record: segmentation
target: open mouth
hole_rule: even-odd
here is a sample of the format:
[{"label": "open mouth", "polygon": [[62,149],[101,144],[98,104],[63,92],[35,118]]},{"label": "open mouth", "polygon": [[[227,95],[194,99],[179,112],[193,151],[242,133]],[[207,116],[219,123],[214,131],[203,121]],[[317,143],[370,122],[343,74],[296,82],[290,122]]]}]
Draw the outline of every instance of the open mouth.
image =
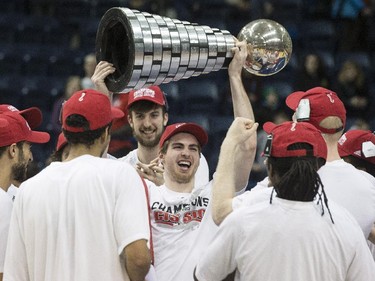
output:
[{"label": "open mouth", "polygon": [[179,167],[180,167],[185,170],[189,169],[191,166],[191,162],[187,161],[179,161],[178,163]]}]

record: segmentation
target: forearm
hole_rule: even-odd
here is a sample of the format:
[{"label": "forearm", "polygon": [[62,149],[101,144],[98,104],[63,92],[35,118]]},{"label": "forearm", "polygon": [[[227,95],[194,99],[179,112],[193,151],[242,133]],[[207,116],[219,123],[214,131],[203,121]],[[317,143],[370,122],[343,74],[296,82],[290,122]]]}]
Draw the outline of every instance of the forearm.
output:
[{"label": "forearm", "polygon": [[229,77],[231,93],[233,105],[234,117],[243,117],[248,118],[255,121],[255,119],[252,107],[249,98],[245,89],[243,85],[241,75],[235,74],[230,74]]},{"label": "forearm", "polygon": [[220,154],[216,171],[214,175],[213,185],[212,200],[212,209],[213,219],[216,225],[220,225],[223,220],[232,212],[232,201],[235,195],[235,158],[234,154],[236,149],[228,142],[230,141],[225,139],[221,147]]},{"label": "forearm", "polygon": [[125,262],[125,266],[128,274],[131,281],[144,281],[147,274],[150,268],[151,260],[151,256],[146,244],[146,240],[138,240],[127,246],[124,250],[123,255],[123,259]]}]

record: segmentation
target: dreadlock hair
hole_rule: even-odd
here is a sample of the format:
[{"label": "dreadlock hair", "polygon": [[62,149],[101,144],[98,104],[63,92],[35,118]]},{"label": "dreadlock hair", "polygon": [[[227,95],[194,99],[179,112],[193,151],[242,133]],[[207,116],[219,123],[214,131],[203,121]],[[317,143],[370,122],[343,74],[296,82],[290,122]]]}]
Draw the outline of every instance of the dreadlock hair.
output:
[{"label": "dreadlock hair", "polygon": [[343,160],[351,164],[357,168],[358,169],[365,171],[375,177],[375,165],[363,159],[356,157],[352,155],[348,155],[341,158],[345,159]]},{"label": "dreadlock hair", "polygon": [[111,122],[103,127],[94,130],[90,130],[89,122],[84,116],[77,114],[73,114],[68,116],[66,120],[66,125],[77,128],[82,128],[84,132],[71,132],[64,129],[63,128],[63,132],[68,142],[72,144],[83,144],[89,147],[93,145],[96,139],[97,139],[103,134],[107,127],[111,127],[112,122]]},{"label": "dreadlock hair", "polygon": [[[323,184],[317,171],[320,167],[324,165],[327,160],[313,156],[313,149],[311,145],[307,143],[296,143],[288,146],[287,150],[306,150],[306,156],[292,157],[269,157],[267,162],[268,170],[272,165],[272,173],[277,176],[276,182],[273,182],[277,197],[288,200],[295,201],[309,202],[314,201],[317,195],[319,196],[318,204],[322,204],[322,217],[324,214],[324,207],[322,203],[323,201],[330,215],[331,221],[334,223],[331,213],[328,206],[328,200],[325,193]],[[271,196],[270,203],[272,203],[272,194]]]}]

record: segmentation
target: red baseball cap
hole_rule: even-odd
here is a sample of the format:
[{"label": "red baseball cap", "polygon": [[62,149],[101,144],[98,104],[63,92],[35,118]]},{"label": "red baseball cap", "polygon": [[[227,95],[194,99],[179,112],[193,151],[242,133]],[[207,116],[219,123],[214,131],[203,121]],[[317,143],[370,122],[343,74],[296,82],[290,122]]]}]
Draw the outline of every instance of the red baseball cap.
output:
[{"label": "red baseball cap", "polygon": [[150,101],[156,104],[167,107],[167,104],[166,99],[162,90],[157,86],[151,86],[147,88],[142,88],[137,90],[133,90],[129,92],[128,103],[127,108],[129,108],[133,103],[141,100],[145,100]]},{"label": "red baseball cap", "polygon": [[178,133],[182,133],[183,132],[191,134],[196,137],[196,138],[202,147],[207,144],[208,140],[208,136],[204,129],[200,126],[194,123],[176,123],[166,127],[165,131],[163,133],[159,142],[160,147],[162,147],[165,142],[166,141],[173,136]]},{"label": "red baseball cap", "polygon": [[[305,92],[301,91],[298,91],[291,94],[286,98],[286,102],[287,106],[296,112],[297,121],[305,121],[312,124],[321,131],[325,133],[332,134],[341,131],[345,127],[346,117],[346,112],[344,104],[339,98],[336,93],[328,89],[321,87],[315,87]],[[342,127],[331,129],[324,128],[320,126],[320,121],[330,116],[335,116],[340,118],[343,124]]]},{"label": "red baseball cap", "polygon": [[0,147],[2,147],[23,141],[26,141],[32,143],[44,143],[48,142],[50,138],[49,134],[45,132],[33,131],[30,127],[27,121],[17,112],[13,112],[5,112],[0,114]]},{"label": "red baseball cap", "polygon": [[65,137],[63,133],[60,133],[58,137],[58,139],[56,147],[56,151],[58,151],[64,148],[64,146],[68,143],[66,138]]},{"label": "red baseball cap", "polygon": [[124,113],[119,109],[115,107],[112,107],[109,98],[104,94],[92,89],[86,89],[75,92],[63,105],[62,110],[62,125],[63,129],[72,132],[83,132],[85,128],[79,128],[66,125],[66,118],[72,114],[76,114],[81,115],[87,119],[89,123],[90,130],[95,130],[103,127],[108,124],[114,119],[123,117]]},{"label": "red baseball cap", "polygon": [[264,156],[283,157],[290,157],[307,156],[307,153],[305,149],[297,150],[292,150],[288,149],[289,146],[296,143],[309,143],[313,148],[313,156],[327,159],[327,145],[319,130],[311,124],[303,122],[296,122],[288,121],[277,125],[271,122],[266,122],[263,126],[264,131],[269,134],[264,151]]},{"label": "red baseball cap", "polygon": [[15,107],[13,105],[5,104],[1,104],[0,107],[0,113],[12,111],[10,112],[17,112],[23,116],[25,118],[29,125],[31,129],[35,129],[37,127],[41,125],[43,119],[41,110],[39,108],[35,107],[31,107],[23,110],[19,110]]},{"label": "red baseball cap", "polygon": [[368,130],[349,130],[341,136],[338,142],[338,150],[341,158],[342,157],[351,155],[369,162],[375,165],[375,134]]}]

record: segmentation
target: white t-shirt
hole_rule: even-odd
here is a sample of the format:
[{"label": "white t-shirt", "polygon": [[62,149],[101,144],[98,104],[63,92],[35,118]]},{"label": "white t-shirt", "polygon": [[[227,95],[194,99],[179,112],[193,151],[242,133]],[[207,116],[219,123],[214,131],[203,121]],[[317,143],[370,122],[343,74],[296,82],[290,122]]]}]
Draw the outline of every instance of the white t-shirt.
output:
[{"label": "white t-shirt", "polygon": [[104,280],[123,281],[129,278],[124,266],[124,261],[120,260],[120,255],[125,247],[136,240],[149,239],[149,233],[148,212],[144,187],[138,174],[130,165],[114,160],[85,155],[66,162],[53,162],[38,174],[20,185],[20,189],[15,201],[9,234],[8,246],[6,255],[4,280],[11,281],[31,280],[38,281],[59,281],[74,280],[85,281]]},{"label": "white t-shirt", "polygon": [[292,280],[315,281],[327,280],[344,281],[366,281],[373,280],[375,273],[375,264],[371,256],[360,228],[354,218],[343,208],[331,202],[330,208],[335,222],[333,225],[327,211],[321,217],[321,207],[312,202],[298,202],[274,198],[272,205],[267,202],[261,202],[252,206],[241,208],[231,213],[222,223],[214,240],[203,253],[197,267],[196,276],[201,281],[223,280],[229,273],[236,271],[235,280],[270,281],[279,280]]},{"label": "white t-shirt", "polygon": [[[328,204],[333,201],[347,209],[352,214],[359,224],[366,238],[367,238],[375,221],[375,188],[366,176],[363,176],[364,172],[357,169],[353,166],[343,160],[335,160],[337,161],[328,162],[318,170],[318,174],[320,175],[328,200]],[[255,187],[250,191],[248,191],[241,195],[233,198],[232,204],[233,210],[244,205],[250,205],[263,200],[269,200],[272,188],[263,188],[268,185],[262,181],[260,187]],[[258,189],[264,190],[257,194]]]},{"label": "white t-shirt", "polygon": [[210,203],[212,186],[212,182],[199,188],[194,189],[192,193],[181,193],[170,190],[165,185],[157,186],[153,183],[147,180],[147,184],[149,188],[151,212],[151,218],[154,252],[154,262],[157,278],[161,281],[193,281],[193,272],[198,258],[212,240],[218,228],[215,224],[212,219]]},{"label": "white t-shirt", "polygon": [[357,169],[352,165],[342,160],[336,160],[334,161],[328,162],[320,168],[318,172],[324,185],[328,200],[333,200],[337,203],[346,208],[356,219],[367,238],[375,221],[375,188],[366,176],[364,176],[364,172]]},{"label": "white t-shirt", "polygon": [[[206,185],[209,181],[209,169],[207,161],[203,154],[201,154],[199,165],[195,175],[195,186],[201,186]],[[137,149],[133,149],[135,150],[130,151],[127,155],[121,158],[118,158],[118,160],[123,161],[130,163],[133,167],[136,167],[137,162],[140,162],[137,155]]]},{"label": "white t-shirt", "polygon": [[12,201],[11,196],[0,187],[0,273],[4,272],[4,265],[6,249],[7,245],[7,241],[11,216],[13,206],[13,202]]},{"label": "white t-shirt", "polygon": [[10,187],[9,187],[7,192],[10,197],[12,200],[13,202],[16,196],[18,191],[18,187],[17,187],[12,184],[11,183]]}]

